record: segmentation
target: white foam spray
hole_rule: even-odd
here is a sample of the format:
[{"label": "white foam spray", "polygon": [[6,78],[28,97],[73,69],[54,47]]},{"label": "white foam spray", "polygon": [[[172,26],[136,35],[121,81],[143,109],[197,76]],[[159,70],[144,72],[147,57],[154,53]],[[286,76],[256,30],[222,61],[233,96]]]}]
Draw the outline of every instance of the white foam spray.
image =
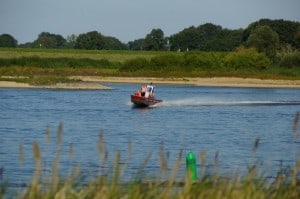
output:
[{"label": "white foam spray", "polygon": [[229,100],[215,99],[195,98],[185,98],[187,99],[169,100],[165,100],[161,103],[156,105],[159,106],[164,106],[168,107],[173,106],[249,106],[254,105],[252,106],[273,105],[300,105],[300,101],[261,101],[241,100]]}]

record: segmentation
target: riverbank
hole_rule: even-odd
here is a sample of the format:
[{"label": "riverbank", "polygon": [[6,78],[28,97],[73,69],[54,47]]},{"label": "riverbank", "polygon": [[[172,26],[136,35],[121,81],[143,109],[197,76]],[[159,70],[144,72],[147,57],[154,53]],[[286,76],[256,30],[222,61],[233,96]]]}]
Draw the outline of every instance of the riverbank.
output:
[{"label": "riverbank", "polygon": [[282,80],[260,79],[246,78],[224,77],[202,78],[170,78],[138,77],[111,77],[89,76],[72,76],[71,79],[81,80],[80,82],[68,83],[60,83],[53,85],[31,85],[27,83],[20,83],[12,81],[0,81],[0,88],[30,88],[53,89],[63,89],[86,90],[106,90],[112,88],[102,85],[104,83],[133,83],[144,84],[152,82],[155,84],[173,84],[184,85],[207,86],[213,86],[236,87],[247,87],[284,88],[300,88],[300,80]]},{"label": "riverbank", "polygon": [[300,88],[300,80],[282,80],[260,79],[246,78],[224,77],[202,78],[163,78],[145,77],[147,78],[141,77],[108,77],[86,76],[74,76],[70,78],[79,79],[85,82],[113,83],[136,83],[143,84],[152,82],[156,84],[178,84],[185,85],[208,86],[215,86],[236,87],[273,87]]},{"label": "riverbank", "polygon": [[52,85],[31,85],[27,83],[22,83],[10,81],[0,81],[0,88],[27,88],[46,89],[56,89],[75,90],[108,90],[112,89],[112,88],[102,85],[98,83],[89,82],[85,82],[65,83],[59,83]]}]

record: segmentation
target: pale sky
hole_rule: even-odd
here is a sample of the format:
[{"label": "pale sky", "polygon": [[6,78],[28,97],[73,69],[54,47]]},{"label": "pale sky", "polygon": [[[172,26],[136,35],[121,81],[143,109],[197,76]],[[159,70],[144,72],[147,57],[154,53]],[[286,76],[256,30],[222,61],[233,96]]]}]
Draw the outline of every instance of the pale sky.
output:
[{"label": "pale sky", "polygon": [[300,0],[0,0],[0,34],[6,33],[12,35],[19,43],[31,42],[35,40],[41,32],[48,32],[61,35],[66,38],[69,35],[73,34],[77,35],[91,31],[97,31],[106,36],[113,36],[125,43],[136,39],[143,38],[154,28],[159,28],[163,30],[165,36],[169,36],[191,26],[197,26],[207,23],[212,23],[230,29],[246,28],[249,24],[262,18],[277,19],[282,19],[300,22]]}]

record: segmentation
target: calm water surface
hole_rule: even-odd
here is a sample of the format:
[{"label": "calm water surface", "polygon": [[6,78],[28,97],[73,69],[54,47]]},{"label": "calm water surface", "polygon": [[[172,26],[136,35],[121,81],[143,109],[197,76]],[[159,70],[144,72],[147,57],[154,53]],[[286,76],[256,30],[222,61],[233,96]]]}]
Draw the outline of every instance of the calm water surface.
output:
[{"label": "calm water surface", "polygon": [[[117,151],[121,151],[121,165],[128,164],[125,171],[124,176],[134,176],[143,163],[148,154],[153,153],[144,170],[147,175],[157,174],[160,169],[160,153],[162,146],[171,170],[181,150],[183,154],[179,176],[184,176],[185,164],[184,166],[185,154],[189,151],[193,151],[197,156],[204,151],[206,155],[206,168],[208,173],[213,168],[217,168],[217,172],[223,175],[228,175],[245,172],[247,168],[255,163],[261,165],[266,175],[273,175],[282,167],[293,166],[297,155],[300,151],[299,140],[293,138],[293,125],[296,112],[300,110],[300,89],[242,88],[179,86],[160,85],[156,87],[156,96],[164,100],[162,104],[152,108],[140,109],[134,108],[130,102],[129,95],[141,86],[136,84],[107,84],[115,89],[110,91],[83,91],[28,89],[0,89],[0,166],[3,170],[2,178],[15,183],[27,183],[32,176],[34,169],[34,162],[32,150],[32,142],[37,141],[40,145],[43,162],[43,171],[46,175],[50,172],[52,163],[56,155],[57,131],[59,124],[63,123],[62,148],[60,170],[67,174],[75,165],[80,164],[82,174],[88,177],[96,174],[110,172],[110,166]],[[108,163],[104,161],[105,157],[98,152],[99,134],[102,133],[107,151]],[[253,153],[253,144],[258,137],[259,143],[257,150]],[[47,139],[46,128],[50,129],[50,138]],[[217,167],[213,167],[215,157],[217,157]],[[199,174],[201,162],[198,158]],[[20,159],[20,145],[22,154]]]}]

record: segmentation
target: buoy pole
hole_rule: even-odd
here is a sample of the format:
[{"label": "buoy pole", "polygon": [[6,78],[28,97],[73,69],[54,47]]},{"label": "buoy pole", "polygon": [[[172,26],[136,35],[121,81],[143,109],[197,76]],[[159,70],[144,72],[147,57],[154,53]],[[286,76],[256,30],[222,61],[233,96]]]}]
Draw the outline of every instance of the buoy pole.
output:
[{"label": "buoy pole", "polygon": [[186,156],[186,168],[188,177],[192,182],[197,181],[197,173],[196,156],[193,154],[195,153],[189,152]]}]

